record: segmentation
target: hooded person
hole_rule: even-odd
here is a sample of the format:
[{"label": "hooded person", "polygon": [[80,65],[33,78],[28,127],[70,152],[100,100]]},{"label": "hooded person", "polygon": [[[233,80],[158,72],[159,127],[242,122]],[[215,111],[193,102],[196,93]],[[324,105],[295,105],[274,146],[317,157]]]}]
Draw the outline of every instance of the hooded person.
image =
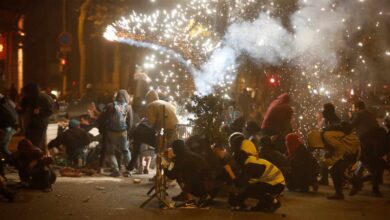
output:
[{"label": "hooded person", "polygon": [[69,123],[69,129],[58,135],[56,138],[49,142],[48,147],[50,149],[63,145],[65,148],[68,160],[72,162],[73,165],[77,166],[81,166],[84,159],[84,151],[88,145],[92,140],[92,135],[91,135],[80,127],[80,121],[75,119],[71,119]]},{"label": "hooded person", "polygon": [[190,151],[182,140],[175,140],[172,144],[172,148],[168,150],[168,156],[172,161],[170,165],[166,168],[164,172],[168,178],[172,179],[176,179],[180,186],[186,198],[185,206],[195,206],[196,204],[193,196],[200,198],[200,203],[197,205],[203,205],[209,195],[209,193],[211,190],[211,177],[207,163],[198,155]]},{"label": "hooded person", "polygon": [[264,119],[262,123],[261,128],[265,134],[270,136],[287,134],[291,129],[291,121],[293,113],[293,109],[289,104],[290,100],[290,96],[286,93],[282,94],[273,101],[272,101],[267,110],[264,116]]},{"label": "hooded person", "polygon": [[176,114],[176,110],[175,106],[163,100],[160,100],[158,94],[154,90],[150,90],[146,95],[147,104],[145,113],[146,117],[151,125],[152,125],[154,129],[158,131],[163,128],[166,138],[168,142],[172,142],[173,138],[175,138],[175,132],[176,126],[179,121]]},{"label": "hooded person", "polygon": [[331,167],[330,172],[335,190],[335,194],[327,197],[331,200],[344,200],[343,187],[343,183],[346,179],[345,175],[345,171],[355,163],[360,153],[360,142],[358,136],[352,132],[352,128],[348,122],[343,122],[339,125],[329,130],[321,132],[310,132],[308,135],[308,139],[309,147],[316,148],[323,148],[327,150],[327,154],[323,160],[322,159],[323,163],[330,167]]},{"label": "hooded person", "polygon": [[170,103],[160,99],[156,91],[152,90],[146,94],[145,98],[147,103],[145,111],[145,119],[143,119],[141,123],[138,124],[134,131],[133,148],[132,155],[132,159],[129,165],[129,171],[134,169],[139,156],[142,143],[148,144],[149,146],[154,147],[156,151],[160,151],[161,152],[165,150],[165,146],[158,150],[158,146],[156,134],[160,133],[162,128],[164,132],[164,140],[167,145],[171,144],[177,137],[176,132],[176,126],[179,121],[176,115],[176,108]]},{"label": "hooded person", "polygon": [[335,124],[339,124],[341,122],[340,118],[336,115],[335,108],[335,106],[331,103],[325,103],[323,106],[322,117],[323,115],[324,123],[324,127],[325,129],[330,126]]},{"label": "hooded person", "polygon": [[[331,127],[340,123],[341,122],[340,118],[336,115],[335,108],[335,106],[331,103],[326,103],[323,105],[323,109],[322,113],[323,119],[322,126],[324,130],[328,130]],[[320,167],[321,179],[319,180],[319,184],[322,185],[329,185],[328,179],[329,173],[329,167],[322,163],[320,163]]]},{"label": "hooded person", "polygon": [[[131,158],[129,147],[128,137],[131,133],[133,129],[133,113],[130,103],[129,105],[130,97],[126,90],[121,89],[116,95],[114,102],[108,105],[106,109],[100,116],[101,118],[97,120],[101,122],[99,126],[105,135],[105,156],[110,160],[112,167],[113,172],[110,175],[114,177],[120,176],[120,168],[116,156],[119,153],[122,157],[126,168],[130,162]],[[125,176],[131,175],[128,170],[122,174]]]},{"label": "hooded person", "polygon": [[290,171],[286,177],[287,188],[292,191],[298,190],[303,192],[307,192],[312,185],[314,191],[318,190],[317,180],[317,176],[319,172],[319,166],[316,160],[306,148],[297,134],[291,133],[286,136],[286,143],[288,154],[288,158],[290,166]]},{"label": "hooded person", "polygon": [[49,118],[53,113],[53,100],[46,94],[41,92],[40,87],[36,84],[27,84],[22,90],[23,97],[20,104],[20,112],[18,112],[22,115],[23,123],[23,128],[25,132],[25,137],[31,141],[33,145],[43,149],[46,135],[46,131],[49,123]]}]

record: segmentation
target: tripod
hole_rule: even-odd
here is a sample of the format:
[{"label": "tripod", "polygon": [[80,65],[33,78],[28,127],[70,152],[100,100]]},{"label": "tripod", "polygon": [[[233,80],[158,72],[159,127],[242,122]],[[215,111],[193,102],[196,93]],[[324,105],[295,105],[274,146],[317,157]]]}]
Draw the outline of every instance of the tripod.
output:
[{"label": "tripod", "polygon": [[[165,133],[163,129],[162,128],[159,134],[159,138],[160,140],[156,147],[156,173],[154,181],[154,186],[149,190],[147,194],[150,197],[140,205],[140,208],[143,208],[150,202],[155,198],[159,201],[160,201],[163,206],[162,208],[173,208],[173,205],[166,199],[167,195],[166,190],[166,179],[163,174],[162,160],[162,156],[164,151],[166,147],[166,137]],[[165,106],[163,106],[163,116],[162,124],[165,125]],[[150,195],[153,191],[154,189],[154,194]]]}]

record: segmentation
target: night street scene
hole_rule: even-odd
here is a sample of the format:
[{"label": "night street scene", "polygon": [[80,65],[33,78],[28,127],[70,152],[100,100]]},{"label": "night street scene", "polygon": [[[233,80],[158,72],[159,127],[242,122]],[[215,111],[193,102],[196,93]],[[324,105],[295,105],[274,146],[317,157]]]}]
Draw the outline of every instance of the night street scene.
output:
[{"label": "night street scene", "polygon": [[390,0],[0,0],[0,220],[125,219],[225,219],[304,219],[327,220],[390,219]]}]

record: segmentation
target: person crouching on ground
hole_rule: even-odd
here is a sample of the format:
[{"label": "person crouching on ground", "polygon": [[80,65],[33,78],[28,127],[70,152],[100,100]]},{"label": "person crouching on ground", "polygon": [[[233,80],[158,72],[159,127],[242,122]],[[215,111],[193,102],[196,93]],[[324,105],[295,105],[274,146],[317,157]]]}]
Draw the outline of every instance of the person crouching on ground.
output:
[{"label": "person crouching on ground", "polygon": [[286,175],[287,188],[292,191],[299,190],[297,191],[307,192],[309,191],[309,187],[312,186],[314,191],[317,191],[318,189],[317,177],[319,173],[319,166],[316,160],[306,148],[303,144],[298,135],[294,133],[291,133],[286,136],[286,144],[288,155],[288,157],[291,169],[288,175]]},{"label": "person crouching on ground", "polygon": [[92,137],[89,133],[84,130],[80,128],[80,123],[77,119],[72,119],[69,123],[69,129],[59,135],[53,140],[48,144],[48,148],[51,149],[55,147],[59,147],[61,145],[65,146],[67,156],[68,160],[72,162],[72,165],[77,166],[82,166],[85,158],[85,154],[84,151],[89,143],[92,141]]},{"label": "person crouching on ground", "polygon": [[[208,167],[206,162],[202,158],[196,154],[190,151],[182,140],[177,140],[172,143],[172,148],[168,148],[168,156],[172,161],[168,167],[164,169],[164,172],[169,179],[176,179],[180,186],[186,198],[186,203],[185,201],[184,207],[202,207],[206,205],[206,201],[209,194],[211,184],[211,180]],[[197,205],[195,201],[194,196],[198,197],[200,199]]]},{"label": "person crouching on ground", "polygon": [[48,192],[52,191],[52,185],[56,179],[56,175],[52,169],[50,165],[54,161],[49,157],[45,157],[43,152],[38,148],[34,146],[28,139],[22,139],[19,143],[16,151],[13,156],[12,163],[16,168],[18,170],[19,176],[23,186],[26,186],[27,188],[34,189],[43,190],[44,192]]},{"label": "person crouching on ground", "polygon": [[325,157],[324,162],[327,166],[331,167],[330,172],[333,182],[335,190],[335,194],[327,197],[330,200],[344,200],[343,187],[343,182],[346,180],[345,175],[345,171],[355,163],[360,152],[360,142],[358,137],[356,133],[352,133],[352,128],[348,122],[343,122],[339,125],[331,128],[327,131],[321,132],[313,132],[309,133],[308,138],[309,146],[314,148],[323,147],[328,150],[328,153]]},{"label": "person crouching on ground", "polygon": [[233,155],[236,162],[241,168],[241,173],[237,179],[235,184],[241,189],[235,194],[230,195],[229,199],[229,203],[233,208],[235,210],[248,210],[245,204],[245,200],[249,198],[253,198],[258,200],[258,204],[250,210],[254,211],[258,211],[273,212],[281,206],[281,204],[277,197],[282,193],[285,187],[285,179],[281,171],[273,164],[266,160],[253,156],[253,150],[255,147],[253,143],[249,141],[244,141],[240,150]]}]

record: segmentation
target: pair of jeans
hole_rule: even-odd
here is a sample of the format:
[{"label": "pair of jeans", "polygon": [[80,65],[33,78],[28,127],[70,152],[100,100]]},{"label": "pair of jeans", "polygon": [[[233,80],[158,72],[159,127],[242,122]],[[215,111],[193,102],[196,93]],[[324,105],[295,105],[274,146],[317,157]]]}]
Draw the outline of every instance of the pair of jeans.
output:
[{"label": "pair of jeans", "polygon": [[334,164],[330,170],[330,172],[333,182],[336,194],[343,194],[343,183],[345,179],[345,172],[348,168],[349,167],[355,163],[356,159],[356,155],[347,155],[349,156],[344,156],[344,158],[339,160]]},{"label": "pair of jeans", "polygon": [[119,172],[120,170],[118,162],[116,155],[117,153],[121,154],[122,157],[125,164],[123,164],[127,167],[131,160],[131,156],[129,148],[129,144],[127,138],[127,131],[120,132],[108,131],[107,130],[106,137],[106,154],[108,158],[111,163],[113,170],[113,172]]},{"label": "pair of jeans", "polygon": [[15,130],[11,127],[7,127],[3,129],[0,130],[2,130],[0,133],[0,153],[4,155],[7,159],[11,154],[11,153],[9,150],[8,146],[10,142],[12,137],[15,133]]}]

